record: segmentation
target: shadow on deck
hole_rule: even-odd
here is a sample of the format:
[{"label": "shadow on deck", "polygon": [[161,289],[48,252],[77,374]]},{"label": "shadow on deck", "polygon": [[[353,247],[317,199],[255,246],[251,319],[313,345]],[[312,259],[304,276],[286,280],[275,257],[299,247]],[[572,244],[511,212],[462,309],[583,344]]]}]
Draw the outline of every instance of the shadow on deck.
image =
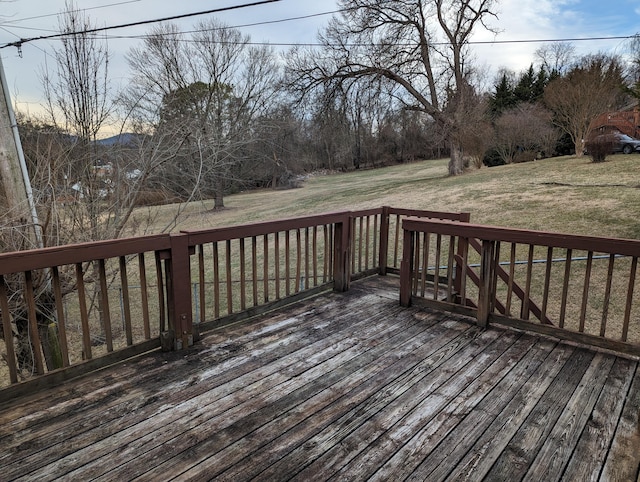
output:
[{"label": "shadow on deck", "polygon": [[208,333],[199,344],[184,352],[153,353],[0,407],[0,472],[4,480],[22,477],[34,480],[130,480],[206,479],[227,480],[366,480],[560,480],[634,480],[638,475],[640,376],[637,360],[501,328],[482,330],[461,316],[398,306],[397,278],[371,278],[354,284],[348,293],[329,293],[260,318]]}]

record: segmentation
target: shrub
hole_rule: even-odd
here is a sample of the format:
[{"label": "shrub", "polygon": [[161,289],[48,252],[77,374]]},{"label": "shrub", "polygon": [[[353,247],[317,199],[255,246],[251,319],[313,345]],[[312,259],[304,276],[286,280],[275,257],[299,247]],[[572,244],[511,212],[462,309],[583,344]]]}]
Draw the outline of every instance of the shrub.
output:
[{"label": "shrub", "polygon": [[605,140],[599,140],[597,141],[589,141],[585,143],[585,148],[587,155],[589,155],[594,163],[599,163],[605,161],[607,156],[613,152],[613,142]]},{"label": "shrub", "polygon": [[539,152],[534,150],[519,150],[514,154],[513,161],[514,163],[531,162],[535,160],[539,157]]},{"label": "shrub", "polygon": [[505,163],[500,154],[496,149],[490,149],[485,155],[482,162],[488,167],[491,167],[505,165]]}]

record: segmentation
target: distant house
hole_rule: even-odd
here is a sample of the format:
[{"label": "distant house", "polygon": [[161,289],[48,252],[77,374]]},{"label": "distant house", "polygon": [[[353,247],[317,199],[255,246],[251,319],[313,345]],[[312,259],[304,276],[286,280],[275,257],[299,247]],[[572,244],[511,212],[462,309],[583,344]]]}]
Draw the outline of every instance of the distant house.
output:
[{"label": "distant house", "polygon": [[591,139],[598,135],[619,132],[635,138],[640,138],[640,108],[637,106],[631,110],[602,113],[593,119],[590,124],[587,139]]},{"label": "distant house", "polygon": [[96,176],[100,178],[111,176],[113,169],[113,164],[109,161],[97,160],[93,166],[93,170]]}]

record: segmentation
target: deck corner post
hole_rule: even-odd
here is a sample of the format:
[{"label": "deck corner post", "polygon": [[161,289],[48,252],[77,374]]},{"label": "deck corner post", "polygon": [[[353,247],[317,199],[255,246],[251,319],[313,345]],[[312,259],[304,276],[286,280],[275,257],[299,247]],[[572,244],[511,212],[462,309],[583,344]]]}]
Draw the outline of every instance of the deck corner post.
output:
[{"label": "deck corner post", "polygon": [[415,233],[404,228],[403,239],[403,256],[401,261],[400,274],[400,306],[407,307],[411,306],[411,299],[413,264],[415,245]]},{"label": "deck corner post", "polygon": [[388,254],[389,234],[390,206],[383,206],[381,215],[379,239],[379,251],[378,256],[379,274],[383,276],[387,275]]},{"label": "deck corner post", "polygon": [[194,337],[192,313],[191,279],[189,238],[188,234],[172,234],[170,238],[171,242],[170,274],[171,278],[169,285],[169,299],[171,307],[170,314],[170,326],[175,332],[174,350],[181,350],[193,344]]},{"label": "deck corner post", "polygon": [[478,301],[477,318],[478,325],[484,328],[488,327],[488,322],[491,309],[491,300],[495,298],[495,293],[492,294],[495,245],[495,241],[483,240],[481,254],[481,266]]},{"label": "deck corner post", "polygon": [[345,213],[344,218],[335,224],[334,241],[334,264],[333,268],[334,276],[334,291],[344,292],[349,290],[350,282],[350,257],[351,235],[351,226],[352,222],[351,213]]}]

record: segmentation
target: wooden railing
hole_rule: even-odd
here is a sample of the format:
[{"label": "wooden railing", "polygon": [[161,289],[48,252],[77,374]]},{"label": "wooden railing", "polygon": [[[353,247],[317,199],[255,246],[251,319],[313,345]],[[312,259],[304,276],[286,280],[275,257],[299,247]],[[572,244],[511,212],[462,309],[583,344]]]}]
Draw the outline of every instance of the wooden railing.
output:
[{"label": "wooden railing", "polygon": [[[411,216],[427,219],[439,219],[468,221],[470,214],[412,210],[385,207],[359,211],[348,211],[226,228],[200,231],[184,231],[190,252],[196,255],[192,263],[192,273],[198,273],[198,292],[194,303],[193,319],[200,331],[251,316],[286,302],[331,288],[338,291],[346,291],[351,281],[371,274],[391,272],[399,273],[398,255],[401,251],[402,232],[396,228],[404,217]],[[186,300],[188,294],[185,288],[176,298]]]},{"label": "wooden railing", "polygon": [[[352,212],[340,212],[285,220],[218,229],[183,232],[181,241],[190,252],[197,254],[192,261],[192,272],[197,274],[197,295],[191,298],[190,283],[178,283],[175,299],[181,304],[176,308],[179,313],[193,315],[197,331],[202,330],[251,316],[281,304],[322,290],[331,289],[343,291],[348,289],[350,278],[349,264],[350,228],[352,221]],[[182,260],[176,264],[180,266],[189,266],[188,260],[184,255]],[[189,281],[191,275],[187,273],[182,276]],[[177,279],[175,272],[171,278]]]},{"label": "wooden railing", "polygon": [[402,235],[398,224],[407,216],[461,220],[468,220],[468,214],[407,210],[385,207],[357,212],[348,211],[233,227],[115,240],[21,252],[0,254],[0,306],[3,339],[0,364],[0,387],[10,385],[13,390],[0,390],[0,400],[30,390],[29,386],[45,386],[152,349],[179,349],[193,344],[201,331],[242,319],[327,289],[346,291],[352,279],[375,273],[395,272],[402,254]]},{"label": "wooden railing", "polygon": [[408,305],[412,300],[476,316],[480,324],[499,322],[637,354],[640,341],[640,307],[634,296],[640,242],[496,228],[468,224],[469,214],[383,208],[354,212],[347,211],[249,225],[109,241],[20,252],[0,254],[0,307],[3,341],[0,351],[0,387],[11,385],[12,390],[0,390],[0,400],[40,386],[44,386],[153,349],[177,349],[191,345],[203,330],[243,319],[328,289],[346,291],[353,279],[375,273],[401,272],[401,302]]},{"label": "wooden railing", "polygon": [[404,244],[401,272],[401,303],[406,306],[416,302],[475,316],[481,326],[496,322],[609,349],[640,355],[640,302],[634,299],[640,241],[591,237],[494,227],[444,221],[408,219],[403,222]]},{"label": "wooden railing", "polygon": [[416,210],[388,207],[382,208],[381,223],[381,245],[379,253],[379,267],[381,274],[385,274],[390,273],[399,274],[402,257],[403,238],[402,221],[408,218],[445,220],[469,223],[470,219],[470,213],[449,213],[433,211]]},{"label": "wooden railing", "polygon": [[2,317],[3,350],[0,371],[3,375],[0,384],[13,383],[50,372],[53,380],[69,377],[160,346],[160,333],[168,328],[166,280],[162,264],[170,251],[170,236],[149,236],[141,238],[108,241],[11,253],[0,254],[0,310]]}]

